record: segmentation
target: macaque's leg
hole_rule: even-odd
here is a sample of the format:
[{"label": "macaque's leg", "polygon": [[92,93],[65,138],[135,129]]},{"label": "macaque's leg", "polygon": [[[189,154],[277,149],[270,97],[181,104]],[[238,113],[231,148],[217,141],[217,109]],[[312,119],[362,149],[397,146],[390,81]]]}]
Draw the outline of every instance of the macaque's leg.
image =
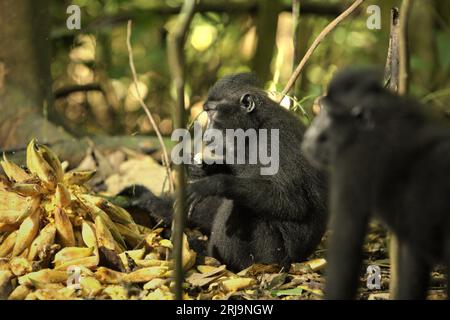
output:
[{"label": "macaque's leg", "polygon": [[368,191],[362,190],[342,173],[337,172],[333,177],[330,202],[331,212],[331,221],[330,225],[332,233],[329,240],[328,261],[328,266],[326,272],[326,282],[325,299],[355,299],[362,259],[362,247],[367,228],[369,212],[367,197]]},{"label": "macaque's leg", "polygon": [[404,300],[421,300],[426,299],[428,283],[429,283],[430,271],[430,265],[420,257],[403,241],[399,239],[398,258],[398,273],[397,277],[398,281],[396,295],[393,299]]},{"label": "macaque's leg", "polygon": [[446,255],[447,279],[447,300],[450,300],[450,235],[447,239],[446,244]]},{"label": "macaque's leg", "polygon": [[450,300],[450,257],[447,257],[447,300]]}]

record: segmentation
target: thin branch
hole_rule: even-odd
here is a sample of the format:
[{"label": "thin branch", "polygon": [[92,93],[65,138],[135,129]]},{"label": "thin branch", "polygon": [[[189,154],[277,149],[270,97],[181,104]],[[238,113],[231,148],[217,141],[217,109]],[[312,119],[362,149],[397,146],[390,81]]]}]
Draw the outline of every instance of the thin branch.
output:
[{"label": "thin branch", "polygon": [[[404,18],[400,16],[397,8],[391,8],[390,34],[389,45],[385,70],[385,80],[388,84],[388,88],[394,92],[398,92],[399,82],[399,23]],[[395,297],[398,288],[397,284],[398,274],[398,240],[394,233],[388,233],[389,241],[390,276],[390,284],[389,289],[390,297]]]},{"label": "thin branch", "polygon": [[390,33],[389,46],[387,56],[385,70],[385,82],[388,88],[394,92],[398,92],[399,64],[399,14],[398,8],[391,8]]},{"label": "thin branch", "polygon": [[293,45],[294,49],[293,60],[293,70],[291,71],[295,71],[295,67],[298,63],[299,57],[299,46],[298,39],[300,23],[300,15],[301,5],[300,0],[292,0],[292,9],[293,31]]},{"label": "thin branch", "polygon": [[421,99],[422,104],[423,103],[427,103],[436,99],[450,95],[450,88],[446,88],[433,92],[429,93]]},{"label": "thin branch", "polygon": [[[184,45],[189,27],[195,12],[195,4],[196,0],[185,0],[173,31],[169,33],[167,40],[168,48],[168,59],[172,80],[176,90],[176,104],[173,111],[174,125],[174,129],[186,127],[185,94],[184,90],[185,84],[185,74]],[[182,164],[176,166],[177,188],[176,193],[178,205],[175,208],[174,220],[172,237],[174,246],[173,255],[175,266],[175,285],[174,290],[176,299],[181,300],[183,296],[182,286],[184,279],[184,274],[182,262],[183,246],[183,236],[186,218],[185,213],[185,201],[186,177],[184,165]]]},{"label": "thin branch", "polygon": [[324,28],[314,41],[298,65],[294,72],[291,76],[287,84],[283,90],[280,97],[279,104],[282,100],[291,89],[294,85],[306,63],[324,38],[342,21],[359,7],[365,0],[357,0],[347,9],[343,12],[336,18]]},{"label": "thin branch", "polygon": [[102,87],[97,83],[89,83],[91,84],[79,85],[73,85],[56,89],[53,94],[55,99],[63,98],[75,92],[98,91],[103,91]]},{"label": "thin branch", "polygon": [[[80,32],[89,32],[96,31],[118,25],[140,16],[165,16],[179,13],[182,5],[176,5],[170,6],[162,2],[152,4],[150,1],[148,8],[131,9],[119,12],[113,15],[109,15],[99,16],[92,20],[82,23],[86,26],[80,30],[69,30],[65,27],[53,28],[51,34],[52,39],[58,39],[66,37],[72,37]],[[212,12],[230,14],[234,17],[248,14],[253,16],[258,14],[258,0],[250,0],[243,2],[231,2],[228,0],[211,0],[207,1],[203,0],[196,6],[195,12],[199,13]],[[318,3],[311,1],[302,1],[302,14],[309,15],[334,16],[342,12],[343,8],[342,4],[338,3]],[[291,10],[290,3],[280,3],[280,10],[286,12]]]},{"label": "thin branch", "polygon": [[152,125],[155,130],[158,139],[162,149],[163,154],[164,164],[166,168],[167,176],[169,180],[169,189],[171,192],[174,190],[174,186],[173,179],[171,173],[170,164],[167,150],[163,140],[163,138],[155,121],[148,107],[145,103],[140,93],[138,85],[138,80],[136,71],[134,63],[133,54],[131,43],[131,30],[132,22],[133,21],[129,20],[127,26],[127,46],[129,59],[129,63],[133,78],[138,100],[141,106],[144,110]]},{"label": "thin branch", "polygon": [[403,95],[407,94],[409,87],[409,83],[408,79],[409,73],[409,63],[408,40],[408,25],[409,17],[411,9],[411,0],[403,0],[400,10],[400,17],[401,17],[399,25],[399,82],[398,91],[399,95]]},{"label": "thin branch", "polygon": [[[399,13],[397,8],[391,9],[391,29],[389,47],[385,73],[385,78],[389,78],[389,88],[400,95],[406,94],[408,89],[409,56],[408,51],[408,46],[407,29],[410,10],[411,8],[409,0],[403,0]],[[389,236],[390,280],[389,292],[391,298],[395,299],[398,294],[398,277],[400,270],[398,270],[399,264],[399,245],[397,236],[391,232]]]},{"label": "thin branch", "polygon": [[[296,67],[299,62],[300,56],[299,39],[300,23],[301,5],[301,1],[299,0],[292,0],[292,16],[293,30],[292,28],[293,36],[292,38],[293,42],[293,57],[292,72],[294,72]],[[291,95],[294,96],[295,94],[295,85],[291,90]],[[290,101],[290,105],[292,106],[294,102],[295,101]]]}]

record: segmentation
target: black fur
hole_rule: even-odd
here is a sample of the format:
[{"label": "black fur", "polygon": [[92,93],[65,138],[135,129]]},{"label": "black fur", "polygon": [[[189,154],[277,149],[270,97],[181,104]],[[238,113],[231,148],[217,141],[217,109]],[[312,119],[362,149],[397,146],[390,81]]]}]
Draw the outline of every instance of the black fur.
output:
[{"label": "black fur", "polygon": [[330,238],[327,275],[326,299],[349,299],[355,297],[361,262],[361,249],[369,218],[373,215],[379,216],[396,235],[399,241],[399,270],[398,299],[425,299],[431,267],[437,263],[450,264],[450,127],[447,121],[412,99],[398,96],[383,88],[376,73],[368,70],[351,70],[342,72],[332,80],[327,95],[320,101],[323,109],[306,133],[303,145],[304,154],[319,167],[327,167],[330,171],[330,202],[332,234]]},{"label": "black fur", "polygon": [[[208,253],[225,263],[231,270],[240,270],[254,263],[277,263],[287,268],[291,262],[301,261],[311,254],[320,241],[324,231],[326,222],[326,183],[324,177],[306,161],[300,150],[304,127],[295,116],[268,98],[264,92],[256,86],[256,79],[250,74],[238,74],[225,77],[217,82],[210,91],[204,108],[210,118],[209,127],[221,130],[230,129],[279,129],[279,146],[280,162],[278,174],[272,175],[260,175],[261,163],[255,164],[192,165],[190,169],[192,182],[188,186],[188,207],[194,208],[188,219],[189,226],[198,226],[209,235]],[[140,194],[136,203],[170,224],[171,218],[171,200],[164,201],[145,192]]]}]

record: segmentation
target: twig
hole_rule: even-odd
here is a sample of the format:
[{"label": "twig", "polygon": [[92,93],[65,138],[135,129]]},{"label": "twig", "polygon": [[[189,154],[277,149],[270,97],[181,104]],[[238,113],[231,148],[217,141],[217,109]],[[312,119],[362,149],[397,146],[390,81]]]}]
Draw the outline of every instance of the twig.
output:
[{"label": "twig", "polygon": [[136,71],[134,63],[133,54],[131,43],[131,30],[132,22],[133,21],[129,20],[127,26],[127,46],[129,59],[129,63],[133,78],[138,100],[141,106],[144,110],[152,125],[155,130],[158,139],[162,149],[164,161],[169,182],[169,190],[172,192],[174,189],[173,177],[172,179],[169,159],[166,147],[164,143],[163,138],[155,121],[148,107],[145,103],[140,93],[138,85],[138,80]]},{"label": "twig", "polygon": [[314,41],[296,68],[294,72],[291,76],[287,84],[283,90],[280,98],[278,102],[280,103],[293,86],[298,78],[303,68],[315,50],[326,36],[342,21],[359,7],[365,0],[356,0],[350,7],[343,12],[336,18],[324,28]]},{"label": "twig", "polygon": [[91,84],[79,85],[74,85],[60,88],[55,90],[53,94],[56,100],[57,99],[62,98],[67,96],[71,94],[71,93],[83,91],[83,92],[90,91],[103,91],[102,87],[97,83],[89,83]]},{"label": "twig", "polygon": [[[175,128],[185,128],[186,122],[185,102],[184,95],[185,77],[184,46],[187,33],[194,14],[196,0],[185,0],[182,7],[176,24],[172,32],[170,32],[167,39],[168,49],[168,59],[172,80],[176,90],[176,104],[173,111]],[[174,290],[176,299],[181,300],[183,296],[182,283],[183,285],[184,275],[182,263],[183,243],[183,235],[186,217],[185,214],[185,201],[186,177],[184,165],[182,164],[176,166],[177,188],[176,193],[178,205],[175,206],[175,210],[172,237],[174,246],[173,255],[175,266],[175,285]]]},{"label": "twig", "polygon": [[300,22],[300,13],[301,7],[300,0],[292,0],[292,9],[293,31],[293,45],[294,49],[293,60],[293,71],[295,70],[295,66],[298,64],[299,54],[298,41],[298,37]]},{"label": "twig", "polygon": [[399,40],[398,42],[399,34],[399,13],[398,8],[391,8],[390,34],[389,45],[386,62],[385,71],[385,82],[388,88],[394,92],[397,92],[398,88],[399,68]]},{"label": "twig", "polygon": [[293,68],[292,72],[294,72],[295,68],[299,61],[299,46],[298,39],[300,24],[300,17],[301,5],[300,0],[292,0],[292,9],[293,31],[293,46],[294,50],[293,55],[293,64],[292,68]]},{"label": "twig", "polygon": [[[410,7],[410,0],[403,0],[399,13],[397,8],[391,9],[391,29],[389,47],[385,73],[385,78],[389,78],[389,88],[400,95],[406,94],[408,89],[408,82],[409,62],[408,47],[407,30]],[[398,277],[400,270],[398,270],[399,262],[399,243],[396,235],[390,232],[389,247],[390,269],[390,281],[389,292],[391,299],[397,297],[398,293]]]},{"label": "twig", "polygon": [[447,89],[443,89],[433,92],[432,92],[423,97],[421,100],[422,103],[426,103],[428,102],[444,96],[450,95],[450,88],[445,88]]},{"label": "twig", "polygon": [[[399,13],[397,8],[392,8],[391,11],[390,36],[385,72],[385,80],[388,80],[388,88],[394,92],[398,92],[399,76],[399,23],[402,17],[399,17]],[[398,240],[393,232],[388,234],[390,269],[390,282],[389,291],[390,297],[395,297],[397,290],[398,268]]]},{"label": "twig", "polygon": [[409,73],[409,63],[408,40],[408,22],[411,9],[411,0],[403,0],[400,10],[400,17],[401,17],[399,25],[399,82],[398,91],[399,95],[403,95],[407,94],[409,87],[409,83],[408,79]]}]

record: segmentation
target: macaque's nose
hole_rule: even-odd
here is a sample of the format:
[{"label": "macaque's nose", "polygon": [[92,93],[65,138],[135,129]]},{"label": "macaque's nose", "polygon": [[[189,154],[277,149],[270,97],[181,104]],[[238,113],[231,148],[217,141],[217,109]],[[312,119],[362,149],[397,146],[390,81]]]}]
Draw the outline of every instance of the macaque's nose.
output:
[{"label": "macaque's nose", "polygon": [[217,104],[216,103],[211,101],[207,101],[203,106],[204,111],[209,111],[216,110],[217,106]]},{"label": "macaque's nose", "polygon": [[324,133],[320,133],[317,138],[317,139],[319,143],[323,143],[327,141],[328,139],[327,134],[323,132]]}]

